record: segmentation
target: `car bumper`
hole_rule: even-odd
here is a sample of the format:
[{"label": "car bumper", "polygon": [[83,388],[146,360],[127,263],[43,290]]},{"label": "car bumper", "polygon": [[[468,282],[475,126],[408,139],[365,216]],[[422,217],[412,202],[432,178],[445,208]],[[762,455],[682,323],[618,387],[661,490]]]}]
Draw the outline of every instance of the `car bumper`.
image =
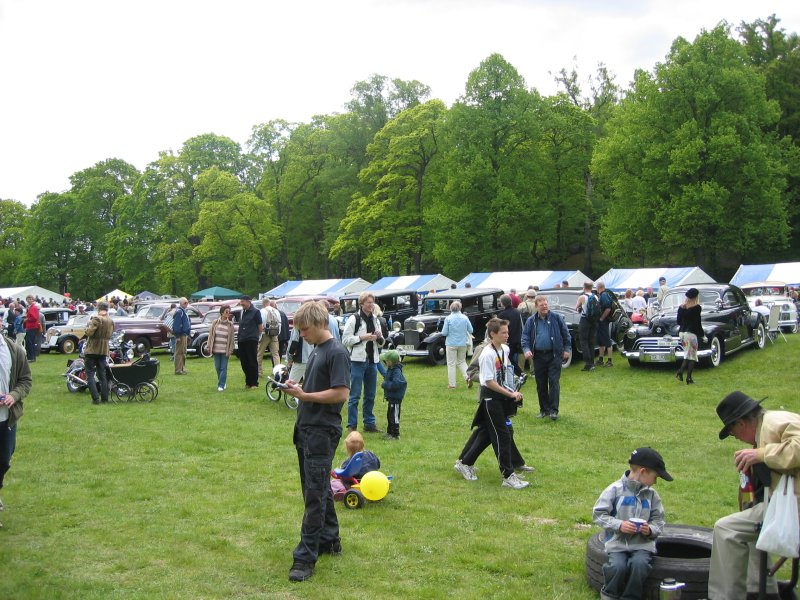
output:
[{"label": "car bumper", "polygon": [[[678,344],[663,344],[658,340],[654,341],[651,339],[642,339],[639,347],[631,350],[621,350],[621,354],[626,358],[632,360],[637,360],[644,363],[667,363],[679,361],[685,359],[685,350]],[[713,352],[711,348],[697,350],[698,359],[712,357]]]}]

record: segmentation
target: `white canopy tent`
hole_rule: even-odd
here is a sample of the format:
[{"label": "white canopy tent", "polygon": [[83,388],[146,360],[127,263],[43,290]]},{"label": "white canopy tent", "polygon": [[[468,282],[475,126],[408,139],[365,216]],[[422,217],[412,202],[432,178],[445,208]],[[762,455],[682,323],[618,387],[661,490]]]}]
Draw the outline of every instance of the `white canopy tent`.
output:
[{"label": "white canopy tent", "polygon": [[358,278],[353,279],[336,279],[314,280],[288,281],[260,295],[262,297],[275,297],[317,295],[328,295],[337,298],[343,294],[359,292],[367,288],[371,284],[364,279]]},{"label": "white canopy tent", "polygon": [[115,289],[111,291],[97,299],[96,301],[106,301],[111,299],[115,297],[121,299],[130,298],[134,297],[132,295],[125,292],[119,289]]},{"label": "white canopy tent", "polygon": [[790,263],[761,264],[757,265],[741,265],[729,283],[739,286],[754,282],[777,281],[794,286],[800,285],[800,262],[794,262]]},{"label": "white canopy tent", "polygon": [[665,268],[611,269],[596,280],[603,281],[607,288],[617,292],[623,292],[630,288],[634,291],[641,287],[645,290],[650,287],[657,289],[659,285],[659,278],[665,277],[669,288],[684,285],[703,283],[715,283],[714,279],[698,267],[675,267]]},{"label": "white canopy tent", "polygon": [[25,300],[26,296],[30,295],[44,299],[49,302],[51,298],[55,301],[59,303],[63,302],[67,297],[63,295],[39,286],[22,286],[18,287],[0,288],[0,297],[7,298]]},{"label": "white canopy tent", "polygon": [[441,274],[431,274],[427,275],[414,275],[390,277],[383,277],[367,288],[368,290],[405,289],[411,289],[417,292],[426,293],[430,292],[431,290],[440,291],[450,288],[455,281]]},{"label": "white canopy tent", "polygon": [[458,282],[458,288],[464,288],[468,282],[471,287],[477,288],[496,287],[508,292],[512,288],[519,292],[523,292],[530,286],[537,286],[541,289],[553,288],[557,285],[561,285],[562,281],[567,281],[570,287],[581,287],[589,278],[579,270],[566,270],[562,271],[532,271],[510,272],[476,273],[471,273]]}]

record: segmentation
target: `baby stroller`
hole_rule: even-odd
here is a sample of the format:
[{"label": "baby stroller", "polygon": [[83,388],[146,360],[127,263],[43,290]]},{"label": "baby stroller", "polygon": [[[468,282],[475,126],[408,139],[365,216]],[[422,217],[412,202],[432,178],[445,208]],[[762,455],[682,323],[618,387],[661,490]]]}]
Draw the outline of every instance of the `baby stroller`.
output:
[{"label": "baby stroller", "polygon": [[291,409],[296,410],[299,403],[298,399],[288,394],[285,394],[279,384],[285,383],[288,379],[289,375],[285,365],[279,364],[273,368],[271,380],[269,378],[266,384],[266,394],[269,399],[274,402],[278,402],[283,398],[285,405]]},{"label": "baby stroller", "polygon": [[159,370],[159,361],[150,357],[149,353],[145,353],[135,361],[128,363],[108,365],[109,374],[110,398],[115,402],[151,402],[157,397],[159,389],[155,380]]}]

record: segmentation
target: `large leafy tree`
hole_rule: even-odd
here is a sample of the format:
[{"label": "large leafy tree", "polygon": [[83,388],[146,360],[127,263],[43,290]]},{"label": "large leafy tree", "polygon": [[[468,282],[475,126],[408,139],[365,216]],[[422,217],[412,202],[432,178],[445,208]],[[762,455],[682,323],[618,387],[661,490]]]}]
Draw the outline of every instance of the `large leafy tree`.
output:
[{"label": "large leafy tree", "polygon": [[721,258],[740,260],[757,252],[777,249],[786,245],[788,229],[785,201],[786,169],[782,147],[773,129],[779,117],[778,105],[766,98],[764,79],[748,62],[742,46],[730,37],[727,26],[721,25],[710,31],[703,31],[692,44],[679,37],[673,44],[666,61],[656,66],[654,74],[639,73],[619,115],[611,120],[609,137],[599,143],[594,162],[597,173],[606,179],[614,193],[602,237],[605,248],[620,261],[633,261],[640,257],[641,245],[634,246],[621,235],[624,227],[638,235],[637,227],[649,221],[653,235],[648,244],[660,255],[679,261],[689,260],[716,272]]},{"label": "large leafy tree", "polygon": [[21,279],[20,267],[22,262],[22,254],[25,240],[24,235],[26,224],[30,214],[29,210],[22,203],[12,200],[0,200],[0,229],[3,233],[0,239],[0,269],[3,284],[13,286],[26,283]]},{"label": "large leafy tree", "polygon": [[344,253],[361,256],[363,264],[373,274],[378,275],[390,272],[396,275],[422,272],[424,263],[431,263],[429,237],[425,233],[423,214],[435,189],[428,176],[432,163],[439,153],[439,138],[446,111],[444,104],[438,100],[433,100],[404,111],[388,122],[376,135],[373,143],[368,146],[369,163],[359,175],[362,182],[369,185],[371,193],[355,195],[340,226],[340,232],[331,250],[331,257],[335,258]]},{"label": "large leafy tree", "polygon": [[62,293],[72,290],[71,280],[75,267],[76,254],[82,251],[76,245],[75,227],[73,218],[75,199],[72,193],[48,193],[39,196],[30,211],[30,217],[25,221],[24,232],[25,241],[19,279],[27,284],[33,283]]},{"label": "large leafy tree", "polygon": [[528,268],[534,258],[535,247],[536,211],[540,208],[542,179],[540,173],[541,100],[535,92],[528,91],[523,78],[501,55],[493,54],[468,76],[465,93],[450,109],[445,130],[447,185],[426,214],[426,221],[437,229],[433,253],[445,272],[459,277],[472,270]]}]

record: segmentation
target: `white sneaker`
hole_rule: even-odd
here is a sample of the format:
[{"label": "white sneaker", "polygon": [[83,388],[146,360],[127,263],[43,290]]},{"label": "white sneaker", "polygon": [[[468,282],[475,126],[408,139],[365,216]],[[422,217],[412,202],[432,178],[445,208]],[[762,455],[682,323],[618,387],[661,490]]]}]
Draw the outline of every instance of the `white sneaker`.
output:
[{"label": "white sneaker", "polygon": [[526,464],[525,464],[520,467],[516,468],[515,471],[520,472],[527,473],[536,471],[535,470],[535,468]]},{"label": "white sneaker", "polygon": [[503,480],[502,486],[511,488],[516,489],[522,489],[530,485],[529,482],[525,481],[521,479],[514,473],[513,473]]},{"label": "white sneaker", "polygon": [[218,387],[218,392],[220,392],[224,391],[224,387],[220,387],[222,386]]},{"label": "white sneaker", "polygon": [[465,480],[472,481],[477,480],[477,476],[475,474],[473,466],[465,465],[459,458],[454,465],[454,469],[459,472],[463,476]]}]

